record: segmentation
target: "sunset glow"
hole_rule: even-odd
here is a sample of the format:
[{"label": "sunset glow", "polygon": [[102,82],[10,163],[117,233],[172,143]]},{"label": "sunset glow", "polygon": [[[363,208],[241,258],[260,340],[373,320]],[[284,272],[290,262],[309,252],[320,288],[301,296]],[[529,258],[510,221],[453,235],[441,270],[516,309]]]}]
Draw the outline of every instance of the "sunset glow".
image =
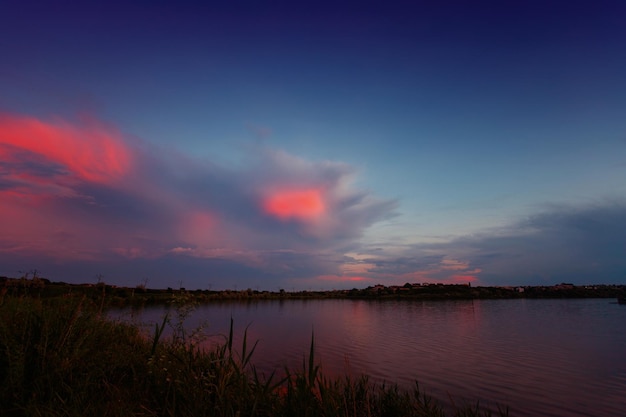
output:
[{"label": "sunset glow", "polygon": [[450,279],[451,283],[458,284],[477,282],[478,278],[477,276],[471,275],[455,275]]},{"label": "sunset glow", "polygon": [[212,236],[211,232],[215,223],[215,218],[211,213],[204,211],[197,210],[186,213],[182,216],[181,223],[179,229],[180,238],[187,243],[195,245],[201,245],[209,242]]},{"label": "sunset glow", "polygon": [[23,161],[29,155],[36,157],[39,164],[56,164],[80,180],[98,183],[108,183],[118,180],[129,171],[131,162],[131,152],[123,143],[118,133],[98,125],[74,126],[64,122],[50,123],[44,122],[34,118],[4,115],[0,117],[0,154],[5,162]]},{"label": "sunset glow", "polygon": [[361,276],[339,275],[323,275],[316,278],[321,281],[341,283],[350,282],[367,282],[373,279]]},{"label": "sunset glow", "polygon": [[285,191],[276,193],[267,198],[263,203],[263,207],[266,213],[284,220],[294,219],[303,220],[315,219],[325,212],[325,206],[321,191],[314,189],[299,191]]}]

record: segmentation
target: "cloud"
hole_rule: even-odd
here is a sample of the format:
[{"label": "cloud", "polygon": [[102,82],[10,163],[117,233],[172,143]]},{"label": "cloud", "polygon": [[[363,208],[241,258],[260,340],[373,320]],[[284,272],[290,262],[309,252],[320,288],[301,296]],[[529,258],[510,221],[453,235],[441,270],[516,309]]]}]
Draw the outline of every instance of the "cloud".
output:
[{"label": "cloud", "polygon": [[351,259],[354,264],[368,265],[367,276],[379,278],[381,282],[433,282],[456,283],[472,282],[483,285],[551,285],[562,282],[572,282],[578,284],[599,283],[623,283],[626,275],[626,204],[622,201],[605,201],[583,207],[565,206],[552,206],[502,228],[488,230],[478,234],[453,238],[445,243],[408,245],[400,250],[400,254],[378,250],[364,251],[358,259]]},{"label": "cloud", "polygon": [[480,268],[472,268],[470,261],[454,259],[447,250],[439,250],[437,255],[428,254],[433,252],[432,248],[419,245],[409,250],[412,254],[399,257],[395,256],[379,256],[375,258],[364,258],[359,263],[368,266],[366,275],[385,285],[392,285],[408,283],[440,283],[453,284],[475,282],[479,281]]},{"label": "cloud", "polygon": [[623,282],[626,271],[626,204],[622,201],[604,201],[591,205],[582,207],[562,206],[554,206],[532,215],[493,235],[471,237],[454,242],[454,246],[466,247],[472,253],[473,263],[484,270],[483,278],[486,282],[493,283],[503,280],[552,284],[562,282],[590,283],[595,282],[604,282],[608,283]]},{"label": "cloud", "polygon": [[[377,198],[352,186],[357,172],[347,164],[329,161],[310,161],[258,143],[245,150],[246,163],[241,167],[224,166],[190,157],[170,149],[164,150],[137,139],[128,139],[113,127],[92,118],[73,122],[57,119],[48,121],[25,116],[3,114],[0,119],[0,214],[4,220],[0,232],[0,260],[13,264],[35,260],[38,269],[47,269],[41,263],[67,265],[66,271],[94,268],[94,274],[108,268],[119,272],[123,263],[132,275],[135,268],[147,268],[147,262],[172,265],[162,271],[176,269],[173,265],[200,265],[195,276],[212,274],[217,263],[238,274],[224,279],[241,279],[254,276],[278,280],[303,279],[337,273],[343,250],[357,242],[367,227],[393,214],[397,203]],[[36,266],[20,265],[19,270]]]},{"label": "cloud", "polygon": [[56,279],[83,281],[101,272],[122,285],[134,277],[149,275],[152,285],[173,286],[184,276],[188,287],[204,287],[209,280],[216,287],[244,286],[269,288],[348,287],[379,283],[388,285],[415,282],[473,283],[485,285],[623,282],[626,271],[626,204],[622,201],[606,201],[584,207],[550,206],[506,227],[431,243],[382,245],[364,240],[364,233],[371,225],[394,216],[397,201],[384,200],[354,186],[358,173],[351,165],[335,161],[311,161],[257,142],[242,150],[244,163],[238,166],[225,166],[154,146],[147,142],[125,136],[114,127],[92,118],[75,121],[38,119],[27,116],[1,114],[0,119],[0,244],[0,275],[15,275],[15,271],[36,268]]},{"label": "cloud", "polygon": [[323,191],[314,189],[307,189],[303,190],[289,190],[277,191],[266,197],[263,202],[263,207],[266,212],[282,220],[287,220],[294,219],[305,220],[314,219],[324,214],[326,210],[326,206],[324,202]]},{"label": "cloud", "polygon": [[[0,141],[0,152],[5,170],[9,173],[26,180],[43,179],[44,175],[57,179],[62,176],[73,177],[78,180],[106,184],[120,179],[129,171],[132,157],[131,152],[121,139],[119,132],[93,119],[85,121],[78,125],[73,125],[61,120],[47,123],[31,117],[8,115],[0,115],[0,130],[2,134]],[[25,168],[30,165],[25,173],[14,168]]]}]

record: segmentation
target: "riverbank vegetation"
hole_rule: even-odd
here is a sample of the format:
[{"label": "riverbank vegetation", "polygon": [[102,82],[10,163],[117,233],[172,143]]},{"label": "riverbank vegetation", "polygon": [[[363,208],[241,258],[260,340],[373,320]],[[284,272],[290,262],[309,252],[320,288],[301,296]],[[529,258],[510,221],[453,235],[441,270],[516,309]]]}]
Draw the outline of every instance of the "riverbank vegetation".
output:
[{"label": "riverbank vegetation", "polygon": [[220,344],[208,346],[204,341],[201,329],[189,332],[182,324],[193,305],[189,293],[181,292],[172,311],[148,333],[132,325],[107,319],[102,309],[107,300],[93,300],[84,294],[73,293],[58,297],[13,296],[5,292],[0,302],[0,416],[33,416],[354,416],[468,416],[509,415],[506,409],[487,410],[477,405],[465,406],[443,405],[422,392],[417,385],[412,392],[401,391],[397,386],[372,382],[366,377],[327,378],[315,360],[314,336],[306,360],[300,370],[277,370],[273,375],[261,375],[254,369],[253,356],[256,345],[243,336],[242,347],[233,346],[233,328]]},{"label": "riverbank vegetation", "polygon": [[377,285],[359,289],[319,291],[286,291],[282,288],[275,291],[246,289],[242,290],[205,290],[201,289],[187,290],[181,287],[177,288],[155,289],[148,288],[145,281],[133,287],[126,287],[106,284],[100,276],[96,283],[78,284],[70,284],[63,282],[55,282],[39,277],[36,271],[24,274],[21,278],[0,277],[0,298],[5,294],[12,296],[32,296],[42,298],[51,298],[71,295],[83,295],[92,300],[100,300],[111,306],[166,304],[179,294],[184,293],[192,302],[201,303],[220,301],[240,301],[306,299],[356,299],[379,300],[456,300],[489,299],[548,298],[626,298],[626,285],[591,285],[579,286],[568,283],[557,284],[550,286],[473,286],[469,284],[448,284],[418,283],[389,286]]}]

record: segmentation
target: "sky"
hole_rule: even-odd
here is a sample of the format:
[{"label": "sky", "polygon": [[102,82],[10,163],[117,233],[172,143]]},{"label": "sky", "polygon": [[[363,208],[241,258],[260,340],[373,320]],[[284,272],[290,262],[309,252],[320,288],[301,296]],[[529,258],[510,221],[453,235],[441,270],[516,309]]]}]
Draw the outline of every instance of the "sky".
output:
[{"label": "sky", "polygon": [[410,283],[455,283],[481,285],[625,284],[626,274],[626,3],[622,1],[428,1],[292,2],[128,1],[83,2],[4,0],[0,18],[0,275],[15,277],[32,270],[54,281],[93,283],[98,279],[116,285],[199,289],[324,290]]}]

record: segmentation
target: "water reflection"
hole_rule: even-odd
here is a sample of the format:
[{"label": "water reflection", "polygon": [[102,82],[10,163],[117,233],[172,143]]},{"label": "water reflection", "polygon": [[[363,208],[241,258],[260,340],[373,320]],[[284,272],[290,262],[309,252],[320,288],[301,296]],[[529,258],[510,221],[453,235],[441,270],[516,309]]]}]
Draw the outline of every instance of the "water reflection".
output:
[{"label": "water reflection", "polygon": [[[603,300],[521,300],[448,301],[444,302],[336,300],[226,302],[201,306],[186,324],[192,329],[207,320],[211,334],[227,334],[231,316],[235,323],[235,346],[240,346],[244,329],[248,324],[248,340],[260,340],[253,360],[259,370],[267,374],[277,369],[302,367],[314,331],[316,344],[316,355],[328,375],[367,374],[376,379],[396,382],[409,389],[417,378],[426,391],[445,401],[451,396],[458,400],[479,398],[490,403],[509,404],[514,416],[572,416],[623,415],[626,408],[626,308]],[[130,312],[145,322],[158,322],[164,313],[162,308]]]}]

